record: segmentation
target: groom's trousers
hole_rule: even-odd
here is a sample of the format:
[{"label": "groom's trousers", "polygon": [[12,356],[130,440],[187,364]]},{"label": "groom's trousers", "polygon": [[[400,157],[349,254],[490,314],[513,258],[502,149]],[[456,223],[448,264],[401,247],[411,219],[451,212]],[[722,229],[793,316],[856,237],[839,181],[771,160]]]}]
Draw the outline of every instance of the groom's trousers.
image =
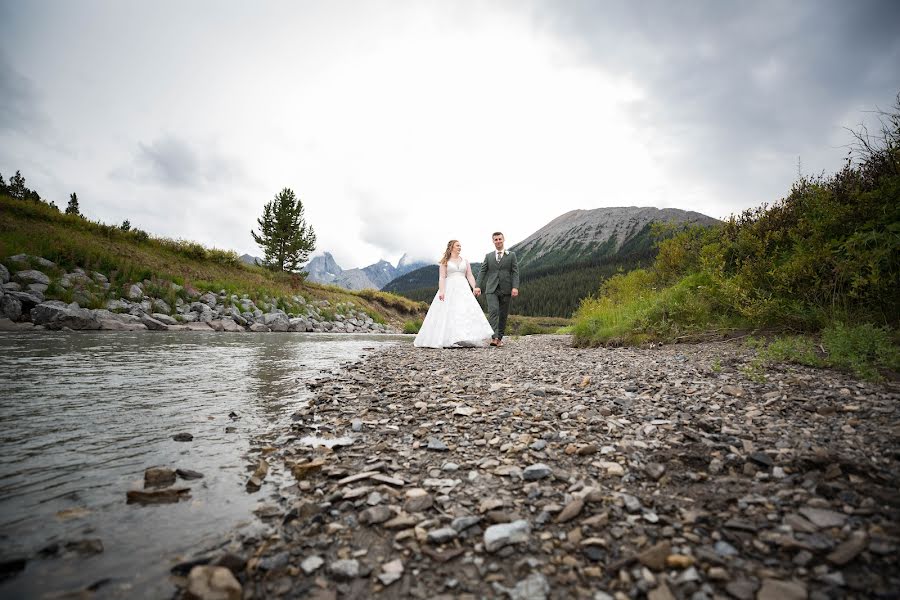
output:
[{"label": "groom's trousers", "polygon": [[485,295],[488,309],[488,317],[489,323],[493,330],[492,338],[497,339],[502,339],[505,331],[511,298],[511,294],[503,294],[489,293]]}]

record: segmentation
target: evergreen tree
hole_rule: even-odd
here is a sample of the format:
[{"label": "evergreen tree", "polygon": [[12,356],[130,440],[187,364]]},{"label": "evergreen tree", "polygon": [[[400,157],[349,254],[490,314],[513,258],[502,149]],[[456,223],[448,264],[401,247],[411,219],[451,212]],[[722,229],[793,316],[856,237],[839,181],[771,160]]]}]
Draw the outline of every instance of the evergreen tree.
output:
[{"label": "evergreen tree", "polygon": [[289,187],[284,189],[265,205],[263,215],[256,220],[260,228],[260,235],[251,229],[251,233],[255,241],[265,253],[264,263],[268,268],[281,271],[296,272],[301,264],[306,262],[308,256],[315,248],[316,238],[313,228],[305,222],[302,202]]},{"label": "evergreen tree", "polygon": [[17,169],[16,174],[10,179],[10,181],[8,188],[8,194],[12,197],[18,200],[25,200],[28,190],[25,184],[25,179]]},{"label": "evergreen tree", "polygon": [[80,216],[79,205],[76,193],[71,193],[69,201],[67,207],[65,210],[65,214],[72,214]]},{"label": "evergreen tree", "polygon": [[0,174],[0,194],[4,194],[8,193],[8,188],[4,178],[3,177],[1,172]]},{"label": "evergreen tree", "polygon": [[131,230],[131,226],[130,221],[126,219],[127,220],[124,220],[120,226],[121,231],[126,231],[126,232]]}]

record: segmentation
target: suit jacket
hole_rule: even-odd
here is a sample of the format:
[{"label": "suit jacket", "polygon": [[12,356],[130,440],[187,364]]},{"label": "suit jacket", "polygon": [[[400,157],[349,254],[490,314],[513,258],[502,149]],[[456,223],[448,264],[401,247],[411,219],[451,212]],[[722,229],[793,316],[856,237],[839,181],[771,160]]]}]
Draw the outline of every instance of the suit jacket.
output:
[{"label": "suit jacket", "polygon": [[512,288],[519,288],[519,277],[516,253],[505,251],[504,255],[499,264],[496,258],[496,252],[491,252],[486,255],[477,279],[478,286],[483,292],[504,295],[510,295]]}]

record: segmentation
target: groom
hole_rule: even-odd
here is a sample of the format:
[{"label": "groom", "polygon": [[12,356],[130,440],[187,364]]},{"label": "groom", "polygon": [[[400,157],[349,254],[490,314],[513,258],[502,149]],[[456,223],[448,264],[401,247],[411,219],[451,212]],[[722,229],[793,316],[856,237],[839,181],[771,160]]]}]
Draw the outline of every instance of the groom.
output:
[{"label": "groom", "polygon": [[505,329],[511,298],[518,296],[519,277],[517,259],[515,254],[504,249],[504,235],[500,232],[494,232],[492,238],[496,251],[487,254],[480,270],[477,281],[478,286],[473,290],[476,296],[480,295],[483,288],[486,295],[489,322],[493,330],[491,346],[503,346],[502,340]]}]

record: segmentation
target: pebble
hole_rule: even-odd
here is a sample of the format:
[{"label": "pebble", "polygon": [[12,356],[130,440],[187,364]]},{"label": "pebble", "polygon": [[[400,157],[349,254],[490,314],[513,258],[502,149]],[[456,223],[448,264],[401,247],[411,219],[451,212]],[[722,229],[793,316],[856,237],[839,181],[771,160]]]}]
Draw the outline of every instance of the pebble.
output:
[{"label": "pebble", "polygon": [[484,543],[485,549],[489,552],[494,552],[507,545],[527,542],[530,536],[531,531],[530,524],[524,520],[517,520],[512,522],[494,525],[487,528],[484,533]]}]

